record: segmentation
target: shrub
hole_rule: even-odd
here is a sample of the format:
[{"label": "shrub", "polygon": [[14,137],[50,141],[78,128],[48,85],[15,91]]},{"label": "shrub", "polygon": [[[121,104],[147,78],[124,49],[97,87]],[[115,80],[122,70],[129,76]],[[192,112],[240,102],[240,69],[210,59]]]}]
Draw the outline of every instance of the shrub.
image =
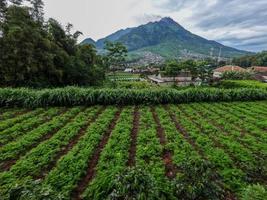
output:
[{"label": "shrub", "polygon": [[245,188],[241,195],[241,200],[266,200],[267,195],[267,191],[264,186],[257,184],[255,185],[250,185],[246,187],[248,188]]},{"label": "shrub", "polygon": [[248,80],[253,78],[251,77],[253,77],[251,73],[247,72],[242,72],[231,71],[223,73],[222,77],[221,78],[225,80]]},{"label": "shrub", "polygon": [[101,178],[102,181],[100,185],[99,183],[90,186],[90,190],[84,199],[91,199],[100,200],[104,199],[115,200],[141,200],[145,199],[156,200],[167,199],[167,197],[164,198],[164,193],[167,194],[162,186],[162,182],[159,186],[159,181],[156,181],[155,177],[150,174],[143,169],[138,167],[132,168],[126,168],[123,172],[119,174],[114,177]]},{"label": "shrub", "polygon": [[210,199],[214,200],[219,199],[223,199],[224,191],[220,186],[220,178],[216,172],[215,167],[209,161],[199,160],[186,161],[186,162],[182,164],[181,169],[185,172],[181,176],[174,180],[174,193],[177,198],[183,200],[203,200]]},{"label": "shrub", "polygon": [[23,184],[17,185],[9,191],[9,199],[12,200],[39,200],[43,199],[48,200],[60,200],[64,199],[62,195],[58,193],[53,191],[47,185],[46,187],[42,186],[41,181],[39,180],[35,181],[27,181]]}]

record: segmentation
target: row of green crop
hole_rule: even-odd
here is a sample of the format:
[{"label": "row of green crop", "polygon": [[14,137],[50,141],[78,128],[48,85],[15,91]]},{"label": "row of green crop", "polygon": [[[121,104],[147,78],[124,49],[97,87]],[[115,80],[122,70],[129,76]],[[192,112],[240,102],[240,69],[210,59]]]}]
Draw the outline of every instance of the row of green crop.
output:
[{"label": "row of green crop", "polygon": [[218,147],[210,137],[210,134],[213,134],[213,132],[209,133],[208,128],[206,132],[205,129],[200,129],[200,127],[193,122],[189,117],[176,106],[171,106],[171,111],[175,114],[177,119],[182,127],[186,130],[189,135],[189,138],[193,140],[195,144],[195,146],[202,150],[206,158],[212,162],[216,167],[218,172],[222,177],[224,182],[225,188],[235,191],[239,190],[240,188],[245,186],[245,176],[244,172],[236,167],[233,160],[230,157],[222,148]]},{"label": "row of green crop", "polygon": [[[88,120],[93,119],[98,109],[94,107],[86,109],[84,112],[81,112],[66,125],[53,135],[50,139],[45,141],[40,144],[35,148],[30,151],[24,156],[16,162],[16,164],[12,166],[10,170],[0,174],[0,190],[1,188],[0,194],[7,195],[8,190],[12,187],[17,183],[25,180],[30,177],[34,177],[39,176],[46,171],[45,170],[53,161],[58,153],[62,150],[62,148],[66,147],[69,143],[79,132],[81,130],[88,124]],[[79,111],[82,109],[78,107]]]},{"label": "row of green crop", "polygon": [[78,182],[85,174],[90,160],[98,144],[102,138],[104,133],[108,129],[109,125],[114,117],[114,116],[118,109],[111,107],[105,110],[99,117],[90,127],[85,134],[68,154],[58,161],[56,166],[46,177],[43,183],[45,185],[49,185],[53,190],[63,194],[64,196],[69,197],[71,193],[75,188]]},{"label": "row of green crop", "polygon": [[118,173],[121,173],[126,167],[127,161],[129,156],[128,154],[130,146],[131,140],[130,134],[132,129],[133,115],[133,108],[125,108],[121,114],[121,116],[116,125],[110,137],[109,141],[103,150],[100,157],[98,164],[96,168],[96,175],[92,181],[87,187],[83,195],[85,199],[105,199],[108,194],[106,193],[110,192],[110,188],[112,188],[113,181]]},{"label": "row of green crop", "polygon": [[33,117],[44,112],[44,109],[40,108],[41,109],[37,109],[31,112],[28,112],[24,114],[16,116],[17,117],[1,121],[0,124],[0,131],[2,131],[17,124],[18,123],[23,122],[25,120],[31,119]]},{"label": "row of green crop", "polygon": [[1,163],[4,163],[4,161],[9,160],[15,159],[24,154],[33,146],[38,143],[39,140],[48,134],[55,132],[61,128],[73,117],[79,113],[80,109],[81,108],[74,108],[62,115],[56,117],[40,126],[40,127],[31,131],[14,141],[7,144],[0,148],[0,159]]},{"label": "row of green crop", "polygon": [[17,123],[13,126],[9,128],[7,128],[1,132],[0,133],[0,145],[6,144],[23,135],[47,121],[53,117],[58,114],[60,109],[56,108],[52,108],[41,114],[38,114],[30,118],[19,123]]},{"label": "row of green crop", "polygon": [[[205,117],[198,112],[206,112],[207,109],[196,106],[193,107],[185,106],[187,108],[186,111],[191,117],[189,118],[200,127],[203,127],[202,132],[209,136],[214,142],[215,140],[215,145],[219,146],[219,147],[224,149],[224,150],[230,157],[234,161],[235,166],[243,170],[246,174],[246,178],[249,180],[254,181],[254,179],[261,176],[265,176],[266,170],[262,169],[263,162],[265,162],[262,156],[257,157],[245,146],[244,146],[237,140],[240,135],[240,133],[230,128],[228,129],[226,133],[219,128],[208,120],[209,118],[213,119],[214,115],[212,113],[208,113]],[[226,124],[224,119],[221,119],[222,123]],[[213,108],[214,111],[217,108]]]},{"label": "row of green crop", "polygon": [[[221,117],[223,116],[227,116],[228,121],[229,121],[233,124],[235,124],[240,127],[242,127],[242,130],[247,131],[243,134],[252,134],[258,141],[259,142],[265,142],[265,144],[267,140],[267,136],[264,134],[262,134],[264,131],[254,123],[251,122],[253,122],[253,118],[249,120],[245,120],[249,117],[246,115],[245,115],[241,112],[234,108],[236,108],[237,107],[233,107],[233,111],[231,115],[223,110],[228,110],[228,107],[221,104],[216,105],[221,108],[221,111],[217,110],[216,111]],[[206,104],[205,104],[207,109],[208,105]],[[240,128],[239,131],[241,132]]]},{"label": "row of green crop", "polygon": [[139,90],[117,89],[92,89],[84,88],[67,87],[67,88],[37,90],[23,89],[12,89],[8,88],[0,89],[0,107],[8,106],[33,107],[56,106],[66,106],[89,105],[101,104],[108,105],[125,104],[123,105],[142,104],[150,104],[173,103],[203,102],[231,101],[266,100],[267,98],[267,91],[259,89],[232,89],[200,88],[190,88],[182,90],[168,89],[145,89]]},{"label": "row of green crop", "polygon": [[20,113],[26,112],[26,109],[10,108],[12,109],[8,108],[10,109],[5,108],[1,108],[3,109],[0,109],[1,114],[0,115],[0,119],[1,121],[9,119],[14,117]]},{"label": "row of green crop", "polygon": [[219,106],[213,105],[212,110],[212,111],[208,110],[206,105],[204,104],[199,104],[196,109],[196,112],[200,110],[202,115],[200,117],[206,119],[208,123],[209,122],[211,121],[219,127],[224,130],[224,132],[235,140],[239,142],[245,146],[246,148],[251,149],[254,154],[257,154],[266,152],[266,147],[264,147],[263,143],[256,140],[256,138],[248,133],[242,133],[242,130],[238,127],[236,121],[241,118],[235,118],[235,117],[232,112],[231,115],[228,110],[222,110]]}]

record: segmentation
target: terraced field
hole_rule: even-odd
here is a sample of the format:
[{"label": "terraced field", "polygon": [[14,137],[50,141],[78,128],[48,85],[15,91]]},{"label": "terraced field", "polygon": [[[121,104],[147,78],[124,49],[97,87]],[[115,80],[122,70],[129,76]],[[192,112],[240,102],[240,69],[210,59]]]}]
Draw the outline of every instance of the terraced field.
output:
[{"label": "terraced field", "polygon": [[0,194],[5,200],[10,189],[16,185],[29,180],[40,180],[44,187],[48,185],[54,190],[71,199],[102,199],[101,194],[95,192],[97,187],[101,188],[102,184],[108,182],[128,167],[139,166],[143,169],[150,172],[158,181],[178,179],[185,171],[184,164],[192,160],[204,160],[209,161],[215,166],[211,169],[221,178],[218,184],[222,190],[227,191],[228,199],[238,199],[238,193],[249,184],[258,183],[267,185],[267,101],[260,102],[212,103],[200,103],[173,105],[128,107],[102,106],[86,107],[37,109],[33,110],[25,109],[0,109]]}]

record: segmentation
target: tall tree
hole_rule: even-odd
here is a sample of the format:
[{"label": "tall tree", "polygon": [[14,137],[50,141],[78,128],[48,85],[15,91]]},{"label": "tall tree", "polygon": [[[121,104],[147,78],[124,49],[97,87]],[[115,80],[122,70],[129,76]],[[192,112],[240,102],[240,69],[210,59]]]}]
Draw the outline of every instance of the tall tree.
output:
[{"label": "tall tree", "polygon": [[44,14],[43,10],[44,4],[42,0],[30,0],[30,1],[32,5],[32,14],[34,19],[39,22],[43,22],[44,20]]},{"label": "tall tree", "polygon": [[174,82],[175,82],[175,77],[181,72],[183,68],[181,67],[183,66],[178,63],[176,62],[178,61],[171,61],[167,63],[166,70],[166,74],[171,77],[172,77]]},{"label": "tall tree", "polygon": [[7,8],[7,1],[5,0],[0,0],[0,27],[2,22],[3,23],[5,16]]},{"label": "tall tree", "polygon": [[128,51],[126,47],[122,43],[118,42],[114,42],[114,43],[108,41],[108,42],[105,43],[105,48],[104,48],[107,52],[106,57],[107,55],[107,61],[109,65],[111,70],[116,69],[116,67],[120,67],[123,66],[126,60],[127,55]]}]

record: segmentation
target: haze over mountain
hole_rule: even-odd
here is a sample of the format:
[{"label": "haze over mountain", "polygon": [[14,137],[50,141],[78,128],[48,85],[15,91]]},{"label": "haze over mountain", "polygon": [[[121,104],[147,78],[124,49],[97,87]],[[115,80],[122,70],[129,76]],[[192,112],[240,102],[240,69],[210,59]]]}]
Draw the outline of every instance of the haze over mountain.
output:
[{"label": "haze over mountain", "polygon": [[250,54],[250,52],[240,50],[230,47],[225,46],[215,41],[205,39],[188,31],[179,24],[169,17],[165,17],[158,21],[154,22],[150,22],[144,25],[132,28],[128,28],[124,30],[120,30],[102,39],[95,41],[90,38],[84,40],[82,44],[86,43],[95,45],[100,52],[103,51],[105,41],[115,41],[120,42],[127,46],[131,57],[136,59],[140,58],[149,57],[153,60],[180,58],[200,58],[212,56],[218,57],[220,54],[222,58],[230,58]]}]

